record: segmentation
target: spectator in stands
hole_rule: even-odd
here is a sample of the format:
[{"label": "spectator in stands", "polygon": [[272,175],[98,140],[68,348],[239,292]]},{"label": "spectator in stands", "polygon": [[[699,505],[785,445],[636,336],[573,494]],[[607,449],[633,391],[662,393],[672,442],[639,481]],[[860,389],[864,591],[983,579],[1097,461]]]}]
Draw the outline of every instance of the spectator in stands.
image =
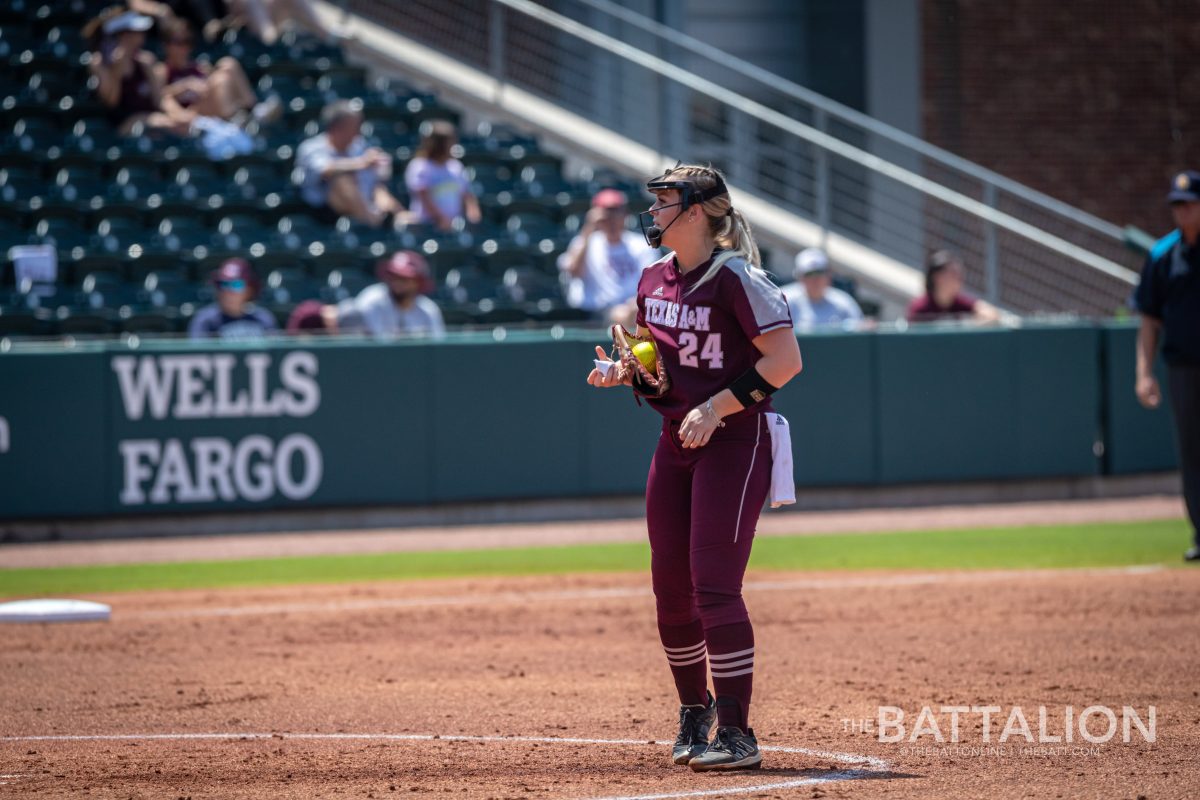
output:
[{"label": "spectator in stands", "polygon": [[153,129],[169,131],[182,136],[188,134],[195,114],[182,108],[176,101],[163,95],[161,82],[156,71],[157,59],[144,49],[145,33],[153,24],[152,18],[117,7],[111,7],[85,26],[83,34],[94,49],[88,67],[98,80],[97,93],[102,104],[108,108],[110,120],[120,133],[128,135],[141,126]]},{"label": "spectator in stands", "polygon": [[951,320],[961,320],[982,323],[997,322],[1000,318],[999,311],[993,306],[964,292],[964,269],[960,257],[951,251],[939,250],[931,254],[926,264],[925,293],[913,301],[908,308],[907,319],[911,322],[927,322]]},{"label": "spectator in stands", "polygon": [[258,288],[258,280],[251,266],[244,259],[234,258],[222,263],[210,276],[216,291],[216,302],[202,308],[195,313],[189,325],[189,336],[194,339],[215,338],[226,340],[257,339],[277,331],[276,320],[269,312],[252,304]]},{"label": "spectator in stands", "polygon": [[796,255],[794,271],[795,282],[783,287],[782,291],[788,302],[796,331],[810,331],[816,328],[829,328],[856,329],[863,319],[862,311],[857,302],[846,292],[833,286],[830,262],[825,252],[818,248],[808,248]]},{"label": "spectator in stands", "polygon": [[1154,373],[1160,338],[1163,357],[1167,365],[1168,395],[1173,414],[1182,478],[1184,499],[1193,532],[1192,545],[1184,554],[1185,561],[1200,562],[1200,171],[1184,171],[1174,177],[1167,199],[1177,229],[1156,243],[1145,263],[1134,297],[1142,319],[1137,341],[1135,390],[1140,403],[1150,410],[1161,405],[1162,392]]},{"label": "spectator in stands", "polygon": [[206,41],[215,41],[226,26],[226,18],[230,14],[225,0],[162,0],[161,4],[152,0],[129,0],[132,9],[161,18],[161,14],[149,9],[134,8],[134,3],[144,6],[151,3],[155,5],[164,5],[169,8],[170,15],[187,23],[191,29],[201,31]]},{"label": "spectator in stands", "polygon": [[345,332],[364,332],[377,339],[385,339],[403,335],[443,336],[445,331],[444,321],[439,307],[425,295],[433,290],[433,283],[427,263],[421,255],[412,251],[400,251],[376,264],[376,274],[380,282],[364,288],[357,297],[344,301],[337,306],[336,317],[337,330]]},{"label": "spectator in stands", "polygon": [[341,215],[372,227],[392,226],[406,219],[405,207],[389,192],[386,182],[391,176],[392,156],[377,148],[368,148],[360,133],[362,123],[361,102],[338,100],[326,106],[321,113],[323,132],[299,144],[296,156],[302,198],[331,224]]},{"label": "spectator in stands", "polygon": [[296,22],[331,43],[352,38],[348,33],[338,28],[330,28],[323,23],[316,13],[310,0],[231,0],[230,4],[234,21],[244,23],[263,43],[272,44],[279,38],[282,27]]},{"label": "spectator in stands", "polygon": [[452,156],[452,149],[457,141],[457,133],[452,123],[442,120],[426,122],[427,127],[417,151],[405,170],[405,181],[409,192],[411,209],[414,221],[423,224],[431,224],[442,230],[450,230],[457,219],[463,218],[475,225],[481,220],[479,202],[472,192],[461,162]]},{"label": "spectator in stands", "polygon": [[643,270],[658,258],[657,250],[649,247],[642,236],[627,229],[628,202],[624,193],[614,189],[603,189],[594,196],[583,225],[558,260],[559,273],[567,280],[566,300],[570,306],[593,312],[599,318],[609,319],[613,314],[620,315],[624,307],[636,296],[638,283]]},{"label": "spectator in stands", "polygon": [[337,306],[327,305],[315,300],[307,300],[298,304],[290,314],[286,326],[287,333],[291,335],[323,335],[337,332]]},{"label": "spectator in stands", "polygon": [[173,20],[162,24],[164,61],[156,65],[159,82],[164,87],[162,96],[171,98],[182,107],[200,116],[230,120],[244,121],[247,112],[262,124],[278,118],[284,108],[277,94],[260,103],[243,69],[237,60],[228,56],[219,59],[215,66],[205,61],[196,61],[191,57],[194,38],[186,22],[181,20]]}]

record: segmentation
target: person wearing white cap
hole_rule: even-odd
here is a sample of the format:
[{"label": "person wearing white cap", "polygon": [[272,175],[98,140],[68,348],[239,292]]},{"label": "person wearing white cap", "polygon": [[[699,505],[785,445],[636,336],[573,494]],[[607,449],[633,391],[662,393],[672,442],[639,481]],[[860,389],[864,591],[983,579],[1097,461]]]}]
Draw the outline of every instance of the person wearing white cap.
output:
[{"label": "person wearing white cap", "polygon": [[158,60],[143,48],[146,32],[154,24],[152,18],[118,7],[108,9],[84,28],[84,34],[94,48],[88,67],[98,80],[97,93],[113,124],[122,135],[129,135],[140,123],[148,128],[163,129],[179,135],[187,135],[194,116],[168,98],[163,98],[161,80],[155,68]]},{"label": "person wearing white cap", "polygon": [[807,248],[796,256],[794,274],[796,282],[784,286],[782,290],[789,303],[795,330],[799,332],[825,327],[857,328],[863,317],[861,309],[855,300],[847,293],[833,286],[829,260],[824,251],[818,248]]}]

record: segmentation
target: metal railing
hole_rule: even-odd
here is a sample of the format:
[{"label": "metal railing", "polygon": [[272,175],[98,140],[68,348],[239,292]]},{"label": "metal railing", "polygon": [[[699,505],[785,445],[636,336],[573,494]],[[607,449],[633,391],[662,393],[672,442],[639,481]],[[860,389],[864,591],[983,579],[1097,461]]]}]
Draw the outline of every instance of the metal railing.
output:
[{"label": "metal railing", "polygon": [[[1106,316],[1124,303],[1135,280],[1134,256],[1124,248],[1121,229],[930,145],[605,0],[458,0],[347,0],[347,8],[491,75],[499,83],[517,87],[672,158],[713,163],[725,170],[732,184],[815,222],[822,230],[848,237],[899,261],[919,268],[929,250],[950,248],[964,255],[969,285],[996,303],[1021,312],[1067,312]],[[738,90],[730,89],[729,72],[741,77]]]}]

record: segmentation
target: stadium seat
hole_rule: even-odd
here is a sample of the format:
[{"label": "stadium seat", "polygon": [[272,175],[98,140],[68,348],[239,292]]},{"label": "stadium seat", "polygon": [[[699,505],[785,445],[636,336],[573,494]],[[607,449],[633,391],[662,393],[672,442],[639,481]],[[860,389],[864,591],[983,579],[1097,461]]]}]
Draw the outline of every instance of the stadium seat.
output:
[{"label": "stadium seat", "polygon": [[528,321],[529,317],[524,310],[518,307],[500,304],[489,298],[484,298],[471,311],[472,322],[478,325],[497,325],[518,324]]},{"label": "stadium seat", "polygon": [[156,243],[168,251],[175,252],[193,249],[198,246],[208,246],[211,242],[211,236],[208,228],[203,221],[195,217],[173,216],[167,216],[160,221],[155,239]]},{"label": "stadium seat", "polygon": [[34,175],[9,169],[0,170],[0,200],[7,204],[26,203],[48,190],[44,180]]},{"label": "stadium seat", "polygon": [[146,229],[139,219],[122,216],[106,216],[100,220],[96,227],[96,235],[93,241],[95,250],[109,254],[125,253],[133,244],[147,245],[154,233]]},{"label": "stadium seat", "polygon": [[576,323],[580,324],[591,323],[595,324],[591,312],[572,307],[546,299],[537,302],[528,311],[535,321],[548,324],[553,323]]},{"label": "stadium seat", "polygon": [[165,269],[161,271],[147,273],[143,281],[139,298],[141,306],[156,309],[171,309],[190,303],[195,304],[200,298],[200,293],[184,271]]},{"label": "stadium seat", "polygon": [[303,215],[296,214],[281,217],[276,227],[276,234],[273,240],[279,245],[293,251],[306,249],[311,242],[321,241],[332,233],[327,226],[321,224],[311,217]]},{"label": "stadium seat", "polygon": [[319,295],[322,301],[328,303],[336,303],[355,296],[374,281],[374,277],[364,272],[349,270],[334,269],[328,273],[326,285],[320,288]]},{"label": "stadium seat", "polygon": [[120,140],[118,135],[107,118],[84,118],[76,122],[65,142],[67,149],[86,152],[103,152],[109,148],[118,145]]},{"label": "stadium seat", "polygon": [[504,272],[500,286],[500,296],[513,304],[532,303],[545,299],[554,301],[562,299],[561,287],[557,279],[549,276],[534,268],[513,267]]},{"label": "stadium seat", "polygon": [[154,252],[143,249],[137,252],[136,257],[129,258],[126,263],[129,280],[136,284],[142,284],[150,274],[159,273],[181,273],[191,279],[193,275],[190,262],[178,253],[162,252]]},{"label": "stadium seat", "polygon": [[544,238],[552,238],[558,236],[561,231],[561,227],[551,215],[541,212],[524,211],[510,214],[505,221],[505,228],[514,241],[523,247]]},{"label": "stadium seat", "polygon": [[507,239],[488,239],[483,241],[478,249],[478,261],[485,272],[499,279],[507,269],[514,266],[537,266],[539,259],[535,252],[526,247]]},{"label": "stadium seat", "polygon": [[272,294],[278,304],[294,303],[315,297],[318,292],[316,287],[302,268],[275,268],[268,273],[263,286],[263,294]]},{"label": "stadium seat", "polygon": [[37,243],[54,245],[59,251],[70,250],[74,248],[86,248],[90,242],[90,232],[83,228],[78,223],[71,219],[55,217],[47,217],[39,220],[34,228],[34,238]]},{"label": "stadium seat", "polygon": [[472,191],[482,200],[486,198],[495,198],[499,193],[510,190],[512,183],[512,173],[508,167],[500,164],[475,164],[466,168],[465,172],[466,176],[471,183]]},{"label": "stadium seat", "polygon": [[66,277],[74,285],[79,284],[86,275],[93,274],[106,274],[114,276],[119,280],[123,280],[126,273],[124,260],[118,256],[89,253],[80,259],[66,262],[60,262],[60,275],[64,266],[69,268]]},{"label": "stadium seat", "polygon": [[49,314],[45,309],[29,310],[8,309],[0,307],[0,337],[33,337],[49,335],[53,328]]},{"label": "stadium seat", "polygon": [[475,270],[464,268],[453,268],[447,273],[441,285],[436,292],[437,297],[449,303],[460,305],[466,305],[486,298],[490,298],[494,292],[495,284],[493,279]]},{"label": "stadium seat", "polygon": [[220,245],[226,249],[237,250],[248,248],[251,244],[265,242],[271,238],[273,231],[256,215],[238,213],[224,216],[217,223],[215,236],[220,239]]},{"label": "stadium seat", "polygon": [[156,164],[128,159],[120,159],[115,162],[120,165],[113,174],[113,183],[121,187],[130,186],[133,190],[131,199],[160,191],[164,188],[162,176]]},{"label": "stadium seat", "polygon": [[278,191],[289,184],[289,179],[281,175],[273,165],[268,163],[243,164],[234,171],[232,179],[228,185],[227,194],[247,199],[263,197],[269,193]]},{"label": "stadium seat", "polygon": [[135,310],[128,307],[123,307],[118,315],[117,324],[119,330],[123,333],[152,334],[170,334],[180,330],[180,322],[179,313],[173,309],[167,310]]},{"label": "stadium seat", "polygon": [[101,336],[113,333],[116,327],[114,321],[115,313],[105,313],[101,311],[84,311],[74,310],[60,306],[56,313],[54,328],[59,335],[82,335]]}]

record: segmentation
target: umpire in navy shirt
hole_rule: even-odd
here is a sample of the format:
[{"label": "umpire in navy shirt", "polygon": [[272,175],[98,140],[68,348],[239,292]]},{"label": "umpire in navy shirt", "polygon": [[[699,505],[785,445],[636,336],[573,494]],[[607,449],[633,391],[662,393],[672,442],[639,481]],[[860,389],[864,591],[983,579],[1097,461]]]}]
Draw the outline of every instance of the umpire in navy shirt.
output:
[{"label": "umpire in navy shirt", "polygon": [[1200,172],[1186,171],[1175,176],[1167,198],[1177,229],[1154,245],[1144,267],[1135,297],[1141,320],[1137,344],[1136,375],[1136,393],[1143,406],[1152,410],[1161,404],[1161,390],[1154,374],[1156,352],[1161,339],[1164,359],[1168,366],[1168,390],[1176,427],[1185,502],[1193,530],[1193,546],[1184,554],[1187,561],[1200,561]]}]

